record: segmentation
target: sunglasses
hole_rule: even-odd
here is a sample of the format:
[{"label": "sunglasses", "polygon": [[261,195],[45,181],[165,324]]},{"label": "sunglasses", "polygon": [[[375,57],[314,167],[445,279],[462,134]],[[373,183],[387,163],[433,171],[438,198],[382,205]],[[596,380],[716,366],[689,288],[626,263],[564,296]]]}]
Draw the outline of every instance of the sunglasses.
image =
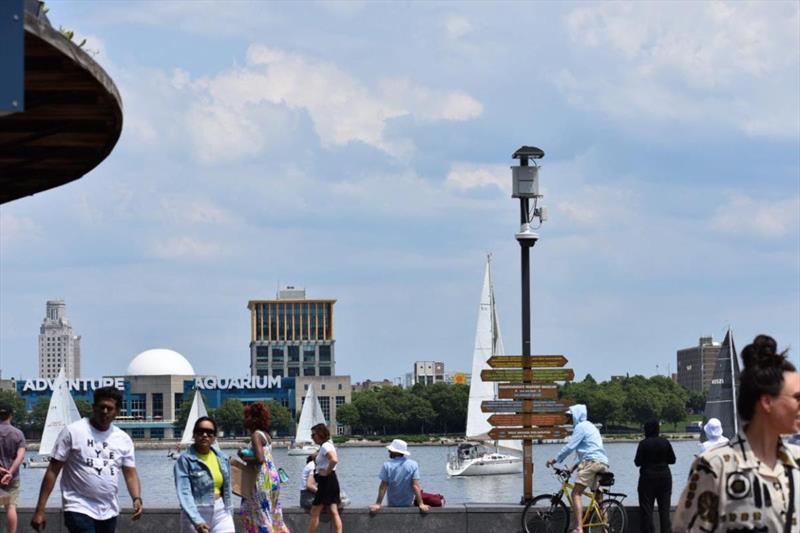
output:
[{"label": "sunglasses", "polygon": [[196,435],[205,435],[213,437],[216,433],[214,429],[212,428],[198,428],[195,432]]}]

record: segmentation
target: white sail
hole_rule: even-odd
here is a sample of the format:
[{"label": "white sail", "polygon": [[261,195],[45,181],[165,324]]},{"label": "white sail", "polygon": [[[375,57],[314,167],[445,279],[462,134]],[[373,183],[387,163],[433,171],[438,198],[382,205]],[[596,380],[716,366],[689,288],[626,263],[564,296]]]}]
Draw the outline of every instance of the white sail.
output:
[{"label": "white sail", "polygon": [[71,395],[70,395],[63,368],[61,368],[57,377],[53,385],[53,390],[49,405],[41,440],[39,454],[49,456],[52,450],[59,433],[68,425],[80,419],[81,416]]},{"label": "white sail", "polygon": [[470,389],[467,414],[466,435],[467,439],[482,441],[489,440],[488,433],[492,427],[488,421],[488,414],[481,412],[481,403],[485,400],[495,400],[495,388],[493,383],[483,381],[480,376],[482,370],[490,368],[486,362],[493,354],[495,346],[495,327],[491,278],[490,264],[487,260],[481,296],[473,352]]},{"label": "white sail", "polygon": [[190,411],[183,433],[180,444],[184,446],[189,445],[193,443],[193,431],[196,421],[201,417],[207,416],[207,411],[200,393],[199,390],[196,390]]},{"label": "white sail", "polygon": [[311,436],[311,428],[316,425],[321,423],[327,425],[321,406],[316,396],[314,385],[310,383],[308,392],[304,400],[299,421],[297,427],[297,431],[294,444],[313,443]]}]

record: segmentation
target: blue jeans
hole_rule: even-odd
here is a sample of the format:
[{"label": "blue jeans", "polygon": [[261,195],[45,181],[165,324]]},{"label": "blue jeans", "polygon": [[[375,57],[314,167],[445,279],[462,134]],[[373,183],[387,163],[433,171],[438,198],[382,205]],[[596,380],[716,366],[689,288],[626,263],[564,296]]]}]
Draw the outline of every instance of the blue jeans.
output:
[{"label": "blue jeans", "polygon": [[75,512],[65,511],[64,516],[65,525],[70,533],[115,533],[117,518],[116,516],[106,520],[96,520],[87,515]]}]

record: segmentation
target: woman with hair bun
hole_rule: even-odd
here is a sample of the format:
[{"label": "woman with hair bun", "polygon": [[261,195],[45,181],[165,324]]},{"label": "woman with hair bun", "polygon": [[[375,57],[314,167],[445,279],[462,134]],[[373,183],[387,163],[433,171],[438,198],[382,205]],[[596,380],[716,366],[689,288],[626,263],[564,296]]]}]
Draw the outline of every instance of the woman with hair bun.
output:
[{"label": "woman with hair bun", "polygon": [[800,449],[782,442],[781,435],[793,432],[800,409],[800,376],[784,351],[779,353],[774,338],[759,334],[741,353],[745,369],[741,372],[737,406],[739,414],[745,423],[744,431],[727,443],[704,452],[693,462],[687,486],[682,493],[674,518],[673,532],[746,531],[782,532],[787,533],[800,531],[798,515],[800,511]]}]

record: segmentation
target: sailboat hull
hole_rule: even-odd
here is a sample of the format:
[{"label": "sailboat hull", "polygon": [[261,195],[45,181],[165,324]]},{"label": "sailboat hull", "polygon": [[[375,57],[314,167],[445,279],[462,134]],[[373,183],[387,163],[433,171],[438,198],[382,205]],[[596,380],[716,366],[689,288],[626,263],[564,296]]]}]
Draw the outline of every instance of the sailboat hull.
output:
[{"label": "sailboat hull", "polygon": [[287,453],[291,456],[307,456],[317,452],[319,450],[319,446],[313,445],[306,446],[304,445],[299,447],[289,448]]},{"label": "sailboat hull", "polygon": [[471,459],[463,459],[459,461],[450,461],[447,465],[447,472],[450,477],[518,474],[523,472],[523,463],[521,458],[514,456],[494,453]]},{"label": "sailboat hull", "polygon": [[50,460],[49,456],[38,456],[29,460],[27,464],[27,468],[47,468],[49,465],[49,460]]}]

